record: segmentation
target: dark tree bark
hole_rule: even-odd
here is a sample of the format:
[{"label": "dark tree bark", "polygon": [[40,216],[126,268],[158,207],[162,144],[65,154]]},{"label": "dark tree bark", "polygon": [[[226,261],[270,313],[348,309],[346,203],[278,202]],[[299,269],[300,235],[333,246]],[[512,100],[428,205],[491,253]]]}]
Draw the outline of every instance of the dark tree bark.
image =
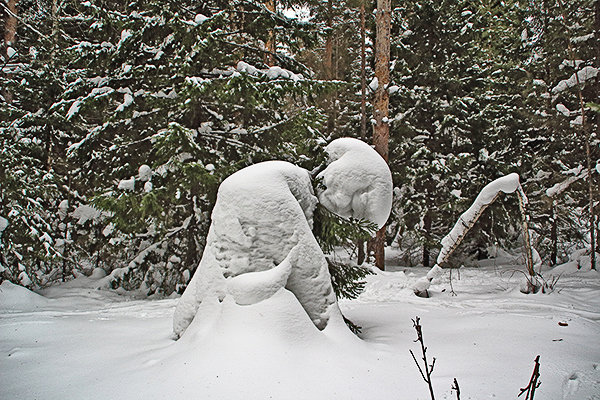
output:
[{"label": "dark tree bark", "polygon": [[557,261],[558,251],[558,229],[557,224],[558,226],[557,218],[554,201],[552,201],[551,206],[551,233],[550,231],[551,237],[551,249],[550,262],[552,266],[556,265]]},{"label": "dark tree bark", "polygon": [[425,239],[423,244],[422,261],[424,267],[430,267],[430,252],[431,232],[432,219],[428,210],[424,216],[423,225]]},{"label": "dark tree bark", "polygon": [[[17,17],[16,19],[17,11],[17,0],[9,0],[6,4],[6,10],[3,11],[4,29],[4,56],[9,60],[8,53],[8,48],[14,46],[16,39]],[[11,103],[13,99],[12,93],[7,89],[3,89],[1,93],[7,103]]]},{"label": "dark tree bark", "polygon": [[4,21],[4,42],[6,47],[15,45],[16,36],[17,18],[14,16],[17,15],[17,0],[8,0],[6,7],[10,12],[4,12],[5,16]]}]

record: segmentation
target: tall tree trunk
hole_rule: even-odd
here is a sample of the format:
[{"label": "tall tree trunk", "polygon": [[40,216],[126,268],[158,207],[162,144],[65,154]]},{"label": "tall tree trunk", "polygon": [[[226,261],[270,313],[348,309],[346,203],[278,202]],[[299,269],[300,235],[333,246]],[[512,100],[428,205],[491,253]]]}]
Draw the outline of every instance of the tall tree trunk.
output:
[{"label": "tall tree trunk", "polygon": [[365,0],[361,0],[360,11],[360,18],[361,47],[361,129],[360,134],[362,140],[366,140],[366,124],[367,120],[366,113],[366,47],[366,21]]},{"label": "tall tree trunk", "polygon": [[325,71],[324,70],[325,79],[332,80],[334,76],[333,67],[333,11],[332,0],[329,0],[327,4],[327,15],[326,19],[327,35],[325,40],[324,59],[323,63]]},{"label": "tall tree trunk", "polygon": [[373,142],[375,149],[387,162],[388,158],[389,126],[388,120],[389,112],[389,99],[388,86],[390,79],[390,40],[391,18],[391,0],[377,0],[376,26],[375,67],[375,76],[378,80],[378,86],[375,92],[374,107],[374,117],[375,123],[373,131]]},{"label": "tall tree trunk", "polygon": [[[375,76],[378,80],[378,86],[375,92],[374,109],[374,116],[375,122],[373,130],[373,143],[376,151],[383,157],[386,162],[388,161],[389,126],[388,122],[389,108],[389,97],[388,88],[390,72],[389,66],[390,62],[390,41],[391,19],[391,0],[377,0],[376,27],[375,62]],[[385,269],[385,256],[384,252],[386,227],[384,225],[369,243],[370,253],[374,253],[375,257],[375,265],[382,270]]]},{"label": "tall tree trunk", "polygon": [[[600,0],[596,0],[595,5],[595,13],[594,28],[596,55],[596,66],[600,65]],[[596,230],[596,236],[595,236],[597,252],[600,252],[600,242],[599,238],[600,226],[600,222],[595,222]],[[596,115],[596,138],[600,137],[600,115]],[[596,76],[596,94],[600,89],[600,76]],[[595,265],[595,257],[593,257],[593,266],[596,270],[598,265]],[[589,178],[591,183],[591,177],[587,177]],[[598,219],[598,216],[595,218]]]},{"label": "tall tree trunk", "polygon": [[557,222],[558,217],[556,214],[556,207],[555,202],[556,201],[552,200],[551,205],[551,233],[550,231],[551,239],[551,249],[550,262],[551,266],[557,265],[558,247],[558,220]]},{"label": "tall tree trunk", "polygon": [[[585,104],[583,93],[583,88],[579,78],[579,74],[575,73],[577,93],[578,94],[581,119],[581,130],[583,134],[585,142],[588,191],[589,212],[590,226],[590,249],[591,269],[596,269],[595,251],[596,247],[596,236],[595,218],[594,203],[594,189],[592,172],[590,143],[591,139],[591,127],[588,128],[586,119]],[[567,43],[569,56],[573,63],[577,61],[571,39]],[[568,21],[563,3],[559,0],[558,3],[561,9],[562,16],[565,23]],[[600,17],[596,14],[595,19],[595,23]],[[599,12],[597,8],[598,6],[598,0],[596,3],[596,12]]]},{"label": "tall tree trunk", "polygon": [[[59,32],[59,15],[58,0],[52,0],[51,16],[52,20],[52,30],[51,34],[52,42],[52,47],[50,55],[50,61],[52,69],[55,70],[56,56],[59,46],[58,42]],[[46,149],[46,170],[51,171],[53,164],[53,151],[54,137],[53,126],[48,126],[47,132],[47,136],[45,145]]]},{"label": "tall tree trunk", "polygon": [[17,18],[14,16],[18,14],[17,13],[17,0],[8,0],[6,7],[10,12],[5,12],[4,37],[4,42],[6,47],[10,46],[14,46],[16,37]]},{"label": "tall tree trunk", "polygon": [[[324,71],[324,79],[329,80],[335,79],[334,60],[334,42],[333,19],[333,7],[332,0],[328,0],[326,14],[326,27],[327,32],[325,42],[323,65]],[[335,101],[337,97],[336,90],[326,95],[325,105],[327,114],[327,131],[330,133],[335,130]]]},{"label": "tall tree trunk", "polygon": [[[17,18],[16,19],[17,11],[17,0],[8,0],[5,7],[9,11],[4,11],[4,48],[5,52],[4,56],[9,60],[8,53],[8,48],[15,45],[16,38]],[[11,103],[13,99],[12,93],[7,89],[3,89],[1,94],[4,99],[7,103]]]},{"label": "tall tree trunk", "polygon": [[[275,59],[274,55],[276,52],[276,47],[275,32],[272,28],[268,34],[268,38],[265,46],[268,53],[265,54],[265,64],[271,66],[275,65]],[[276,10],[276,5],[275,0],[267,0],[265,3],[265,7],[270,11],[274,13]]]}]

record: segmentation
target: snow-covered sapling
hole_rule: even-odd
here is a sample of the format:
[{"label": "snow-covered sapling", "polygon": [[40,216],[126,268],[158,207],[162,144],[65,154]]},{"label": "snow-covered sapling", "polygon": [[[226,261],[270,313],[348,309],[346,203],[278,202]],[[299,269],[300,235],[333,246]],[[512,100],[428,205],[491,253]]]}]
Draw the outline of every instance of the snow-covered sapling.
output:
[{"label": "snow-covered sapling", "polygon": [[[201,310],[206,310],[202,303],[218,305],[230,296],[238,305],[250,305],[266,300],[282,290],[290,290],[318,329],[322,330],[333,320],[343,321],[332,285],[327,261],[312,231],[314,210],[318,200],[314,193],[310,173],[304,169],[283,161],[268,161],[242,169],[224,180],[219,188],[204,252],[198,268],[176,307],[173,324],[175,336],[180,337]],[[327,166],[318,176],[325,184],[318,194],[320,202],[329,210],[344,217],[370,220],[380,227],[385,223],[391,208],[391,173],[383,161],[385,169],[380,168],[379,155],[369,146],[355,139],[343,138],[332,142],[326,149],[329,155]]]},{"label": "snow-covered sapling", "polygon": [[417,281],[413,289],[416,294],[421,297],[428,297],[428,290],[430,283],[439,273],[440,267],[447,263],[451,255],[462,242],[467,234],[488,207],[503,193],[516,193],[519,201],[519,206],[522,219],[523,233],[525,244],[525,250],[527,271],[526,287],[522,288],[523,293],[535,293],[539,288],[537,269],[541,266],[541,260],[534,261],[528,226],[528,215],[527,211],[528,199],[520,183],[519,174],[512,173],[495,180],[486,185],[481,191],[469,209],[462,214],[452,229],[441,241],[442,247],[433,268],[426,276]]}]

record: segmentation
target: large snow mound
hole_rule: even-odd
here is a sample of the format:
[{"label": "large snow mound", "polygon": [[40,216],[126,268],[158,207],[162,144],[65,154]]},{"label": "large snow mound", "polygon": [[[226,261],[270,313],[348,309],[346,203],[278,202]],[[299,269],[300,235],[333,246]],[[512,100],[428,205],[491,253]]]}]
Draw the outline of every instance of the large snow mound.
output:
[{"label": "large snow mound", "polygon": [[311,230],[313,213],[317,200],[313,193],[309,172],[304,169],[283,161],[270,161],[251,166],[237,172],[224,180],[219,189],[205,248],[198,268],[179,302],[174,315],[173,327],[175,335],[180,337],[197,314],[200,319],[209,318],[215,310],[200,306],[205,302],[209,304],[223,302],[228,297],[233,297],[238,304],[246,305],[265,300],[284,287],[292,293],[318,329],[324,329],[332,316],[341,317],[332,287],[326,260]]},{"label": "large snow mound", "polygon": [[317,175],[317,179],[321,179],[325,189],[318,193],[319,201],[329,210],[343,217],[348,218],[366,219],[376,224],[380,228],[385,224],[391,211],[393,186],[391,173],[385,160],[369,145],[359,140],[351,138],[340,138],[331,142],[326,148],[329,157],[327,168]]},{"label": "large snow mound", "polygon": [[12,283],[8,281],[4,281],[0,286],[0,311],[31,311],[47,305],[49,300],[38,294],[33,292],[26,288]]}]

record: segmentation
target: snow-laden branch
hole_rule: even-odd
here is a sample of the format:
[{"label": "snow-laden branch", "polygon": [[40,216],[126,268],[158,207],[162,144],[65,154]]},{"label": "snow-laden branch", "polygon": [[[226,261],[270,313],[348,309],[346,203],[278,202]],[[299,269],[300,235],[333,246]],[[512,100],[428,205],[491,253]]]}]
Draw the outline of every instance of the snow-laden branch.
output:
[{"label": "snow-laden branch", "polygon": [[562,92],[568,89],[576,86],[581,83],[585,83],[585,82],[594,78],[598,75],[598,69],[591,66],[587,66],[572,74],[567,80],[562,80],[552,89],[552,93],[557,94]]},{"label": "snow-laden branch", "polygon": [[588,171],[581,166],[579,166],[578,171],[575,175],[571,176],[547,189],[546,191],[546,195],[551,198],[555,198],[561,194],[566,190],[574,183],[578,181],[587,177]]}]

